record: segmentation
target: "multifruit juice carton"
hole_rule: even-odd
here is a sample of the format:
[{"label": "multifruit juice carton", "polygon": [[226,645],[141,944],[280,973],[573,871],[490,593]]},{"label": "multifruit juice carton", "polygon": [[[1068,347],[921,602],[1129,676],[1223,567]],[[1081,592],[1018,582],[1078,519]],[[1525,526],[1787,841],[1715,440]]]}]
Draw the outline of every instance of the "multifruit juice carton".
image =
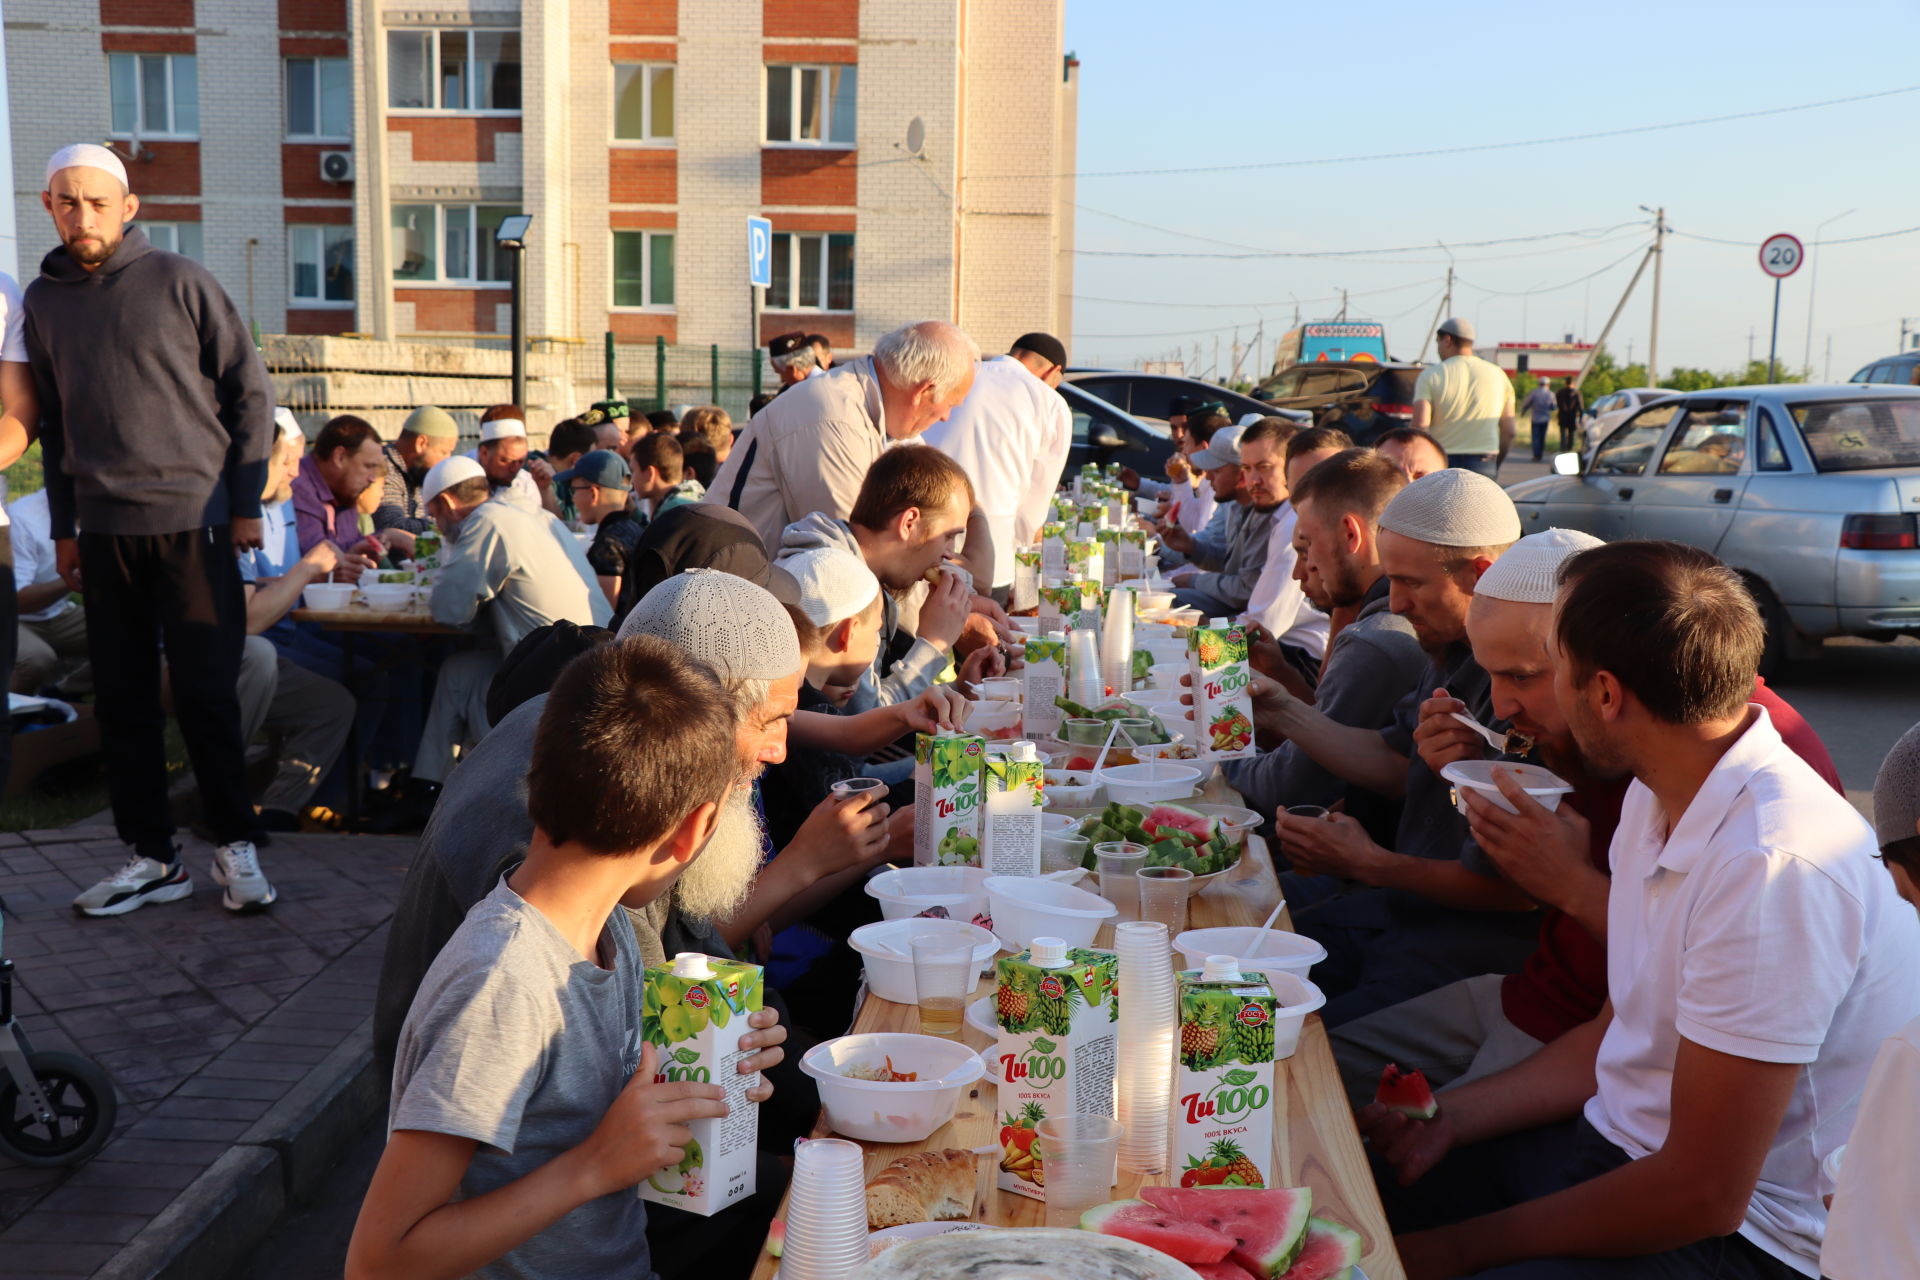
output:
[{"label": "multifruit juice carton", "polygon": [[914,777],[916,781],[915,816],[915,866],[980,866],[980,808],[985,739],[975,734],[922,734],[916,736]]},{"label": "multifruit juice carton", "polygon": [[1179,1057],[1173,1091],[1173,1168],[1182,1187],[1241,1186],[1261,1188],[1273,1186],[1274,1015],[1278,1003],[1265,974],[1240,972],[1233,956],[1211,956],[1203,969],[1178,972]]},{"label": "multifruit juice carton", "polygon": [[1063,577],[1067,574],[1066,545],[1069,529],[1066,522],[1054,521],[1042,525],[1040,532],[1041,562],[1040,571],[1043,579]]},{"label": "multifruit juice carton", "polygon": [[1015,571],[1008,607],[1013,613],[1021,613],[1036,607],[1038,600],[1038,589],[1043,551],[1037,547],[1014,551]]},{"label": "multifruit juice carton", "polygon": [[1117,580],[1122,581],[1147,577],[1146,555],[1150,543],[1154,541],[1145,529],[1123,529],[1117,532],[1117,548],[1115,552]]},{"label": "multifruit juice carton", "polygon": [[1102,585],[1111,588],[1117,581],[1121,558],[1120,550],[1123,531],[1117,528],[1106,528],[1098,531],[1097,538],[1101,545],[1103,566]]},{"label": "multifruit juice carton", "polygon": [[1117,1016],[1117,957],[1114,952],[1068,947],[1060,938],[1035,938],[1030,950],[997,960],[996,1016],[1000,1030],[996,1051],[1002,1082],[997,1094],[1001,1111],[999,1189],[1039,1200],[1045,1200],[1043,1151],[1035,1149],[1035,1128],[1046,1117],[1073,1114],[1114,1116],[1118,1035]]},{"label": "multifruit juice carton", "polygon": [[984,797],[981,821],[981,865],[989,874],[1007,876],[1039,876],[1041,864],[1041,823],[1045,766],[1032,741],[1016,741],[1001,749],[988,749],[983,768]]},{"label": "multifruit juice carton", "polygon": [[649,966],[644,973],[643,1038],[657,1048],[656,1083],[695,1081],[723,1086],[728,1116],[684,1121],[693,1132],[680,1162],[643,1181],[636,1189],[640,1198],[707,1217],[754,1194],[759,1110],[745,1095],[760,1077],[738,1072],[738,1063],[754,1051],[741,1052],[738,1041],[748,1032],[747,1016],[763,1007],[762,967],[685,951],[675,956],[672,966]]},{"label": "multifruit juice carton", "polygon": [[1193,627],[1187,637],[1196,744],[1201,758],[1212,759],[1242,757],[1254,754],[1248,645],[1245,629],[1216,617],[1207,625]]},{"label": "multifruit juice carton", "polygon": [[1067,672],[1067,636],[1057,625],[1042,636],[1027,637],[1024,646],[1023,695],[1023,728],[1029,736],[1058,737],[1062,714],[1054,700],[1065,693]]},{"label": "multifruit juice carton", "polygon": [[1073,579],[1044,579],[1039,589],[1038,627],[1041,634],[1064,630],[1070,625],[1077,625],[1076,620],[1081,607],[1082,594],[1080,584]]},{"label": "multifruit juice carton", "polygon": [[1096,529],[1083,524],[1080,529],[1080,536],[1066,544],[1067,573],[1071,576],[1100,585],[1104,582],[1105,551]]}]

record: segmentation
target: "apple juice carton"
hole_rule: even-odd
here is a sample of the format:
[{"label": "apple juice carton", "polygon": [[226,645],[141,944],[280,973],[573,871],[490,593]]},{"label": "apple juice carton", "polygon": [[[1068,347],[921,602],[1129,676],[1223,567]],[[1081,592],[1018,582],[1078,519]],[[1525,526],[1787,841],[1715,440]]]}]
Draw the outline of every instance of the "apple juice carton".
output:
[{"label": "apple juice carton", "polygon": [[1173,1091],[1173,1167],[1181,1186],[1238,1186],[1264,1188],[1273,1185],[1274,1119],[1273,1107],[1276,997],[1264,973],[1241,973],[1233,956],[1210,956],[1204,969],[1178,972],[1179,1052]]},{"label": "apple juice carton", "polygon": [[1193,627],[1187,637],[1196,744],[1202,759],[1242,758],[1254,754],[1248,644],[1245,629],[1224,619],[1215,617],[1209,624]]},{"label": "apple juice carton", "polygon": [[1036,1149],[1035,1128],[1046,1117],[1073,1114],[1114,1116],[1116,1103],[1117,1027],[1117,955],[1109,951],[1067,947],[1059,938],[1036,937],[1030,950],[997,960],[996,1012],[999,1031],[996,1052],[1001,1069],[998,1188],[1044,1202],[1043,1150]]},{"label": "apple juice carton", "polygon": [[928,734],[917,734],[915,750],[915,866],[980,866],[980,806],[985,740],[981,735],[958,733]]},{"label": "apple juice carton", "polygon": [[1041,635],[1028,637],[1024,643],[1023,696],[1023,729],[1029,736],[1058,738],[1062,713],[1054,700],[1066,692],[1067,635],[1057,626]]},{"label": "apple juice carton", "polygon": [[738,1043],[748,1030],[747,1016],[763,1007],[762,967],[683,951],[668,965],[650,966],[644,971],[643,1038],[658,1050],[655,1082],[695,1081],[723,1086],[728,1116],[685,1121],[693,1133],[678,1164],[657,1172],[637,1187],[639,1198],[707,1217],[755,1193],[759,1107],[746,1099],[747,1089],[758,1082],[758,1074],[741,1074],[736,1067],[745,1056]]},{"label": "apple juice carton", "polygon": [[992,876],[1039,876],[1041,864],[1041,824],[1045,767],[1033,742],[1022,740],[986,752],[983,769],[984,796],[981,821],[981,866]]},{"label": "apple juice carton", "polygon": [[1063,630],[1074,624],[1081,607],[1082,594],[1079,582],[1068,579],[1043,578],[1038,593],[1038,630],[1042,634]]},{"label": "apple juice carton", "polygon": [[1040,569],[1043,578],[1066,576],[1067,571],[1066,553],[1065,549],[1069,527],[1065,522],[1053,521],[1042,525],[1040,532],[1041,562]]},{"label": "apple juice carton", "polygon": [[1067,543],[1065,550],[1068,576],[1091,581],[1098,585],[1104,583],[1104,548],[1095,528],[1083,524],[1080,528],[1080,536]]},{"label": "apple juice carton", "polygon": [[1015,571],[1008,606],[1010,612],[1018,614],[1037,607],[1041,563],[1043,552],[1038,546],[1014,551]]}]

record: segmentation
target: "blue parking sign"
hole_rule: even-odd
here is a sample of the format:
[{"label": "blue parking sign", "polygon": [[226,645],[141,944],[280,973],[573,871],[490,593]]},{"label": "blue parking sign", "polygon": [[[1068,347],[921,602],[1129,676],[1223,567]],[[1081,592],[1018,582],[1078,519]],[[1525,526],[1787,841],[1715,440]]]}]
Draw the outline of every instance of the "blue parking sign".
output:
[{"label": "blue parking sign", "polygon": [[770,287],[772,282],[771,253],[771,242],[772,232],[770,220],[763,217],[748,217],[748,246],[749,250],[750,286],[761,287]]}]

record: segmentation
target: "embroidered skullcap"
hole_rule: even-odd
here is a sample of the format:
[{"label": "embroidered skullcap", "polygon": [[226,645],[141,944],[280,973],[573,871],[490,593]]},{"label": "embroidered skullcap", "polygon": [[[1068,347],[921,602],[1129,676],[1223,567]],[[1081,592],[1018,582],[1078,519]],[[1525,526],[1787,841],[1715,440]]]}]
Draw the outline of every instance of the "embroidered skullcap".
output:
[{"label": "embroidered skullcap", "polygon": [[1920,821],[1920,724],[1916,724],[1893,746],[1880,767],[1873,789],[1874,821],[1878,842],[1883,846],[1916,836],[1916,823]]},{"label": "embroidered skullcap", "polygon": [[619,639],[642,633],[663,639],[714,668],[722,680],[779,680],[793,675],[804,663],[792,620],[772,593],[734,574],[708,569],[695,569],[660,582],[637,603],[619,628]]},{"label": "embroidered skullcap", "polygon": [[1406,486],[1389,502],[1380,519],[1380,527],[1416,540],[1447,547],[1499,547],[1515,543],[1522,535],[1519,516],[1509,496],[1494,480],[1473,471],[1451,468],[1426,475]]},{"label": "embroidered skullcap", "polygon": [[1601,539],[1579,531],[1553,528],[1521,538],[1505,551],[1481,576],[1474,589],[1475,595],[1494,599],[1533,604],[1551,604],[1557,595],[1557,576],[1562,563],[1577,553],[1603,544]]},{"label": "embroidered skullcap", "polygon": [[101,145],[89,143],[78,143],[60,149],[48,160],[45,180],[50,184],[55,174],[64,169],[74,167],[89,167],[105,172],[114,177],[124,189],[131,190],[127,172],[121,159],[111,150]]}]

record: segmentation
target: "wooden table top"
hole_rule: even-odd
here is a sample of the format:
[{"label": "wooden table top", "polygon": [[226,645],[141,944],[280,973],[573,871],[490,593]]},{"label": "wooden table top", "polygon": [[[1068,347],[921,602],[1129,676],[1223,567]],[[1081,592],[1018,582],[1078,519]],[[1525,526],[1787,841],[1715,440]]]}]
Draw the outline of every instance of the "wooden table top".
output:
[{"label": "wooden table top", "polygon": [[[1319,1015],[1307,1018],[1295,1055],[1276,1064],[1274,1165],[1277,1185],[1312,1187],[1314,1212],[1358,1231],[1367,1242],[1361,1264],[1369,1280],[1405,1280],[1403,1272]],[[1260,925],[1278,899],[1278,885],[1262,841],[1252,835],[1249,855],[1235,871],[1210,884],[1189,903],[1189,928]],[[970,1148],[996,1144],[1000,1121],[993,1078],[984,1076],[961,1101],[954,1119],[923,1142],[911,1144],[864,1144],[869,1181],[894,1158],[921,1149]],[[993,1157],[980,1157],[981,1220],[1008,1227],[1045,1226],[1045,1204],[995,1188]],[[851,1029],[854,1033],[919,1031],[917,1009],[868,994]],[[1172,1175],[1144,1176],[1122,1171],[1112,1193],[1115,1199],[1133,1196],[1140,1185],[1171,1185]],[[777,1263],[763,1252],[752,1280],[772,1280]],[[963,1041],[978,1050],[993,1042],[968,1024],[962,1030]],[[1207,798],[1238,802],[1216,782]],[[1111,947],[1111,925],[1103,927],[1096,946]],[[830,1136],[823,1114],[812,1136]],[[983,980],[974,998],[992,993],[991,980]],[[1292,927],[1283,911],[1280,927]]]},{"label": "wooden table top", "polygon": [[357,604],[343,610],[322,610],[303,607],[293,610],[290,616],[298,621],[307,622],[323,629],[337,631],[400,633],[427,635],[456,635],[467,634],[459,628],[437,622],[425,610],[379,611]]}]

